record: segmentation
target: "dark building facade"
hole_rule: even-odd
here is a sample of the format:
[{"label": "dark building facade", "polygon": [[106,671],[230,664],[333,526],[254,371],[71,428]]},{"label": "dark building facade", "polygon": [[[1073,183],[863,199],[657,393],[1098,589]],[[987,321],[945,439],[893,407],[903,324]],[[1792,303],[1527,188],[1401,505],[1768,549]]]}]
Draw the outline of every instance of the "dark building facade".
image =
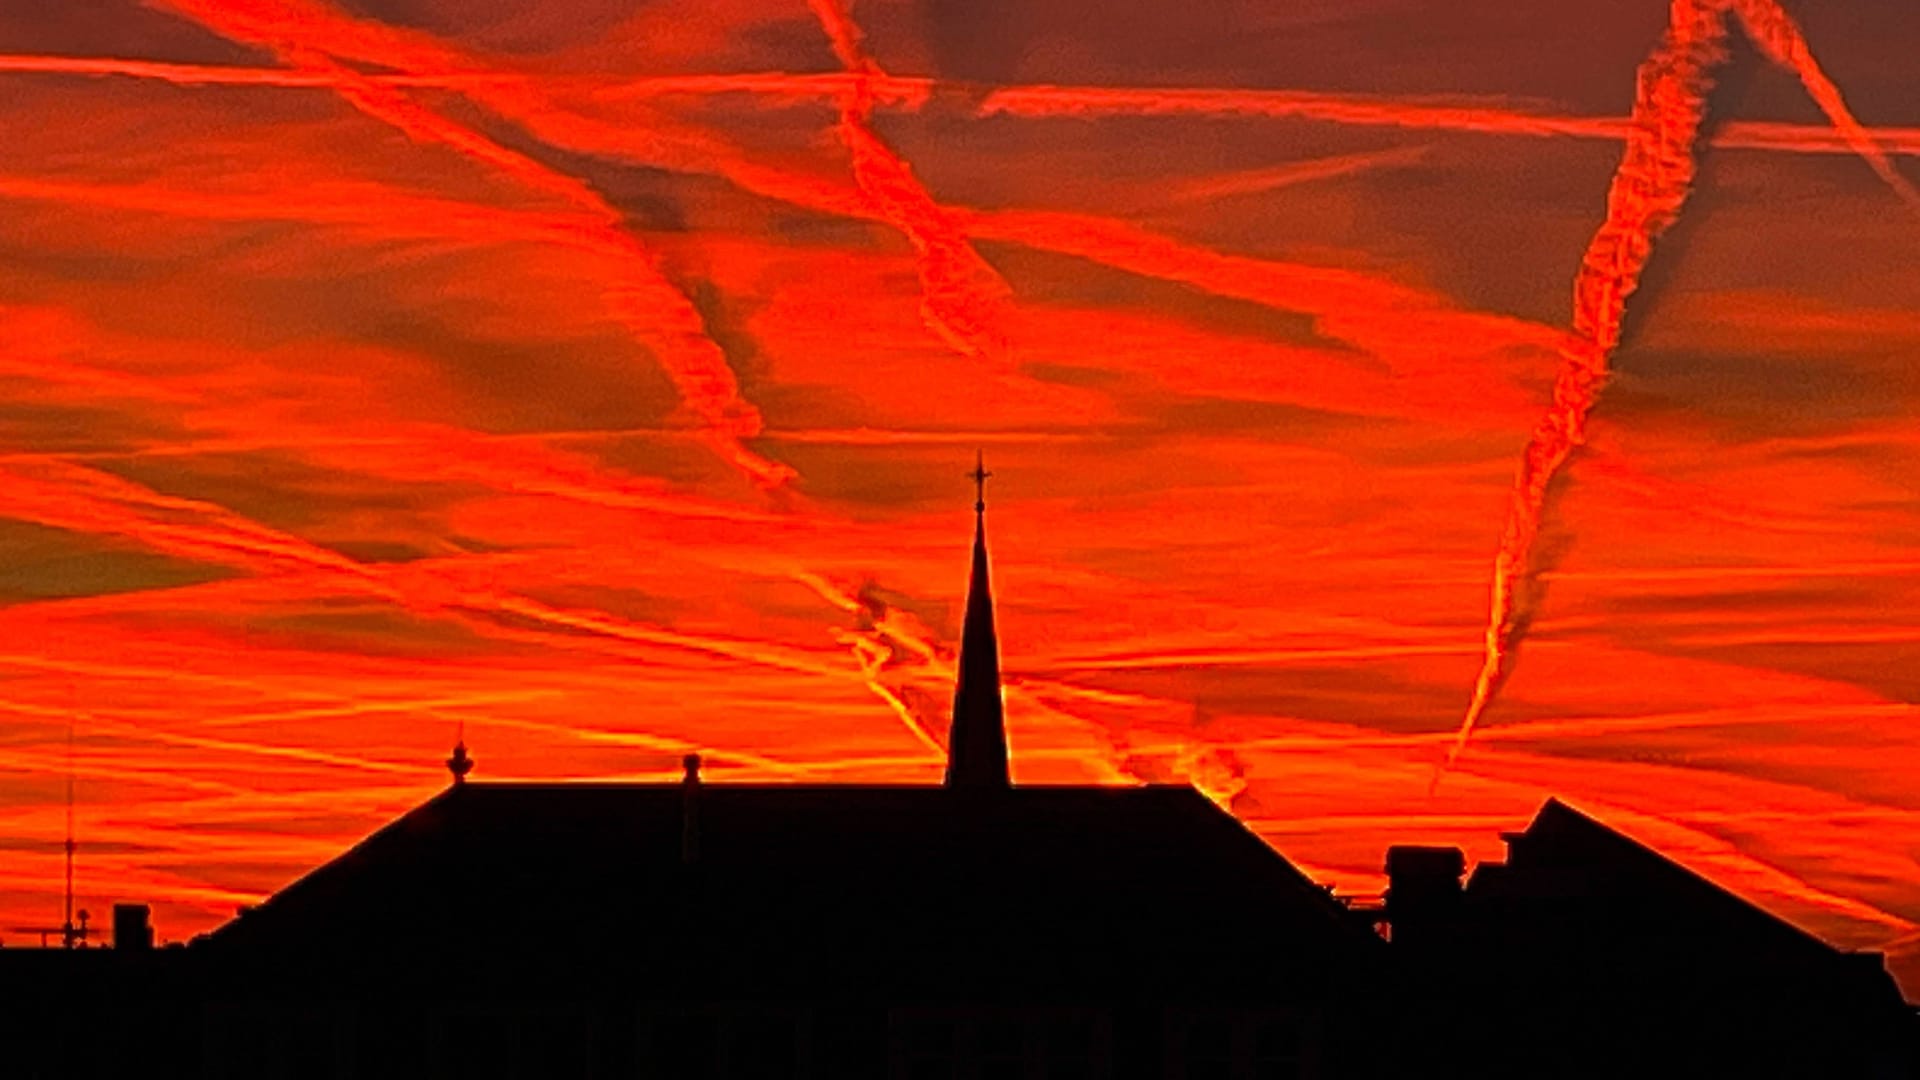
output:
[{"label": "dark building facade", "polygon": [[822,787],[706,785],[459,784],[216,933],[193,951],[239,993],[208,996],[209,1076],[289,1075],[301,1060],[351,1061],[353,1075],[765,1077],[1284,1077],[1335,1075],[1384,1019],[1385,944],[1349,919],[1346,909],[1192,789]]},{"label": "dark building facade", "polygon": [[[1502,866],[1481,866],[1465,886],[1457,850],[1395,848],[1385,910],[1363,914],[1311,881],[1224,811],[1187,786],[1049,787],[1010,784],[981,501],[944,786],[708,785],[690,756],[683,781],[665,784],[472,783],[473,760],[457,745],[448,789],[191,946],[155,949],[139,912],[116,913],[114,950],[0,950],[0,1039],[9,1076],[729,1078],[871,1080],[1214,1080],[1427,1075],[1666,1075],[1734,1062],[1833,1066],[1767,1075],[1853,1076],[1903,1068],[1904,1010],[1875,959],[1842,956],[1556,802],[1548,805]],[[1735,1054],[1742,1036],[1769,1056]]]},{"label": "dark building facade", "polygon": [[1876,953],[1843,953],[1557,800],[1548,800],[1525,831],[1506,834],[1507,859],[1479,865],[1462,885],[1464,858],[1456,848],[1397,847],[1389,851],[1385,918],[1409,1009],[1400,1021],[1409,1044],[1430,1048],[1425,1075],[1488,1077],[1559,1076],[1906,1077],[1915,1075],[1915,1020]]}]

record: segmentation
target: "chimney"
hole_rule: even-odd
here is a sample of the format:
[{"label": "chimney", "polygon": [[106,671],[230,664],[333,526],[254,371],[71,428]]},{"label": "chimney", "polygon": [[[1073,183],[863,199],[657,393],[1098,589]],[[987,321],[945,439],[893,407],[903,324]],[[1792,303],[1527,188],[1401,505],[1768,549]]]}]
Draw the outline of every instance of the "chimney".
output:
[{"label": "chimney", "polygon": [[146,951],[152,949],[154,936],[150,920],[150,906],[145,904],[116,903],[113,908],[113,926],[112,945],[114,949],[122,951]]},{"label": "chimney", "polygon": [[683,826],[681,842],[681,860],[683,864],[690,865],[699,862],[700,848],[700,823],[699,818],[701,781],[699,775],[701,760],[699,754],[689,753],[683,758],[684,776],[682,784],[683,798]]},{"label": "chimney", "polygon": [[1464,854],[1456,847],[1402,846],[1389,847],[1385,866],[1390,883],[1385,898],[1386,915],[1393,943],[1404,946],[1423,947],[1449,937],[1458,919],[1463,894],[1461,881],[1465,867]]}]

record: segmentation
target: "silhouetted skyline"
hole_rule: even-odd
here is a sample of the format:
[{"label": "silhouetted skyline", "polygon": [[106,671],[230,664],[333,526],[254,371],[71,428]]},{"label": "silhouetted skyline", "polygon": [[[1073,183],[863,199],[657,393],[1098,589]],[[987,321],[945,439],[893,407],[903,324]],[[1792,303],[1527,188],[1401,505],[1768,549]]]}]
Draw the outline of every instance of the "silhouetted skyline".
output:
[{"label": "silhouetted skyline", "polygon": [[[998,641],[1014,783],[1191,783],[1325,883],[1378,893],[1388,845],[1462,846],[1473,864],[1555,795],[1844,949],[1887,948],[1912,986],[1920,965],[1920,820],[1910,791],[1920,752],[1915,404],[1920,278],[1913,266],[1917,25],[1909,6],[1880,0],[1779,0],[1805,37],[1756,31],[1758,0],[1678,52],[1659,49],[1672,4],[987,0],[456,3],[452,0],[91,0],[0,6],[0,319],[10,391],[0,430],[0,942],[63,923],[66,727],[75,725],[76,912],[146,901],[163,938],[205,932],[433,795],[463,723],[477,781],[677,780],[691,752],[711,782],[939,783],[966,626],[966,467],[981,448],[991,469]],[[1540,604],[1489,604],[1523,453],[1580,435],[1528,550]],[[1531,633],[1456,768],[1428,795],[1488,654]],[[1630,153],[1641,71],[1686,75],[1637,111],[1675,139]],[[1842,103],[1892,159],[1866,161],[1838,123]]]},{"label": "silhouetted skyline", "polygon": [[[1508,859],[1467,870],[1459,849],[1397,845],[1384,856],[1389,886],[1378,904],[1317,884],[1192,786],[1011,785],[985,531],[985,464],[975,463],[975,523],[963,643],[947,742],[954,749],[943,785],[707,784],[699,754],[686,754],[679,784],[475,782],[463,732],[448,760],[447,789],[204,937],[156,952],[146,905],[116,905],[112,949],[0,950],[0,1043],[12,1068],[28,1076],[661,1077],[668,1080],[922,1077],[1122,1080],[1230,1078],[1776,1075],[1871,1078],[1920,1076],[1920,1022],[1875,954],[1844,954],[1553,799],[1523,832],[1507,833]],[[1490,1043],[1476,1025],[1486,1018],[1502,1029]]]}]

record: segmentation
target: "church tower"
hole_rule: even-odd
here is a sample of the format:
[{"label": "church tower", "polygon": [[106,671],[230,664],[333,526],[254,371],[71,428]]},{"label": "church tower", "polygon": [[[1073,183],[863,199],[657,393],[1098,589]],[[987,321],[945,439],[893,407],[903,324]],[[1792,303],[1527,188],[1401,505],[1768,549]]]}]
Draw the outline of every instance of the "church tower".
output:
[{"label": "church tower", "polygon": [[979,459],[972,475],[976,484],[976,526],[973,543],[970,584],[966,602],[949,741],[949,759],[945,782],[950,789],[1006,790],[1010,785],[998,652],[984,526],[984,484],[989,475]]}]

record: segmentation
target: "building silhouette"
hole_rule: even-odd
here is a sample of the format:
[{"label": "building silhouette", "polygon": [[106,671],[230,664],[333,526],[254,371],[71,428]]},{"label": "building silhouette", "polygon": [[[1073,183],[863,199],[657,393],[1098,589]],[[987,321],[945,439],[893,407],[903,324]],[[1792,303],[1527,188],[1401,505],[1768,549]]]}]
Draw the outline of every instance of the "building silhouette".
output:
[{"label": "building silhouette", "polygon": [[1907,1075],[1910,1016],[1874,957],[1841,955],[1557,802],[1550,802],[1502,864],[1481,866],[1463,886],[1464,859],[1452,849],[1393,848],[1384,908],[1342,902],[1191,787],[1016,786],[1010,782],[981,490],[943,786],[707,784],[691,755],[679,783],[493,783],[475,780],[463,740],[449,760],[450,786],[341,855],[189,946],[154,949],[143,909],[116,910],[113,950],[0,950],[0,1062],[10,1076],[767,1078],[1100,1080],[1459,1075],[1762,1075],[1716,1065],[1792,1064],[1781,1076]]},{"label": "building silhouette", "polygon": [[1410,1043],[1432,1049],[1427,1075],[1489,1077],[1758,1076],[1771,1077],[1914,1076],[1915,1020],[1876,953],[1845,954],[1557,800],[1548,800],[1523,832],[1505,834],[1507,860],[1479,865],[1462,885],[1464,858],[1457,848],[1395,847],[1388,854],[1389,887],[1384,910],[1406,999],[1419,1004],[1400,1020]]},{"label": "building silhouette", "polygon": [[1160,1075],[1168,1058],[1196,1063],[1189,1076],[1228,1075],[1236,1058],[1260,1060],[1264,1074],[1294,1075],[1362,1040],[1361,1020],[1379,1015],[1386,947],[1330,896],[1189,786],[1102,788],[1010,785],[981,491],[944,786],[709,785],[692,757],[679,784],[522,784],[469,781],[458,749],[449,789],[210,936],[196,952],[246,995],[209,1001],[207,1054],[212,1076],[275,1075],[303,1060],[352,1060],[354,1069],[404,1076],[921,1077],[1088,1077]]}]

